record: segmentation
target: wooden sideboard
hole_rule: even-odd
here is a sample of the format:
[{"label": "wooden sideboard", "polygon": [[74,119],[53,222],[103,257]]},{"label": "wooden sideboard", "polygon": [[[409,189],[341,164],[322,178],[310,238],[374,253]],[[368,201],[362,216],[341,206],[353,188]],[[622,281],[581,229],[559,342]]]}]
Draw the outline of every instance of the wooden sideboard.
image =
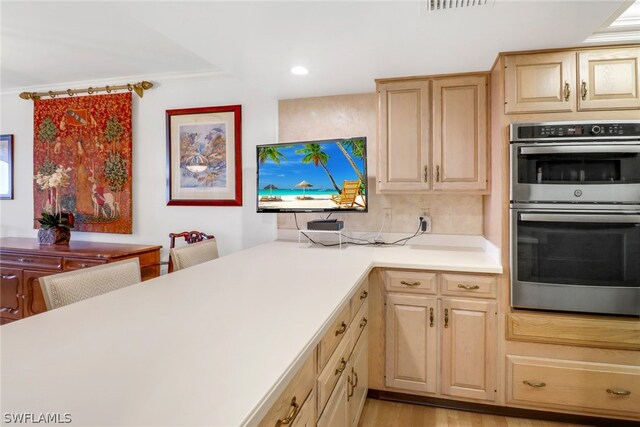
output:
[{"label": "wooden sideboard", "polygon": [[0,325],[17,320],[46,311],[43,296],[37,279],[44,276],[137,257],[140,261],[142,280],[146,280],[160,275],[160,246],[73,241],[68,245],[39,245],[36,239],[5,237],[0,239]]}]

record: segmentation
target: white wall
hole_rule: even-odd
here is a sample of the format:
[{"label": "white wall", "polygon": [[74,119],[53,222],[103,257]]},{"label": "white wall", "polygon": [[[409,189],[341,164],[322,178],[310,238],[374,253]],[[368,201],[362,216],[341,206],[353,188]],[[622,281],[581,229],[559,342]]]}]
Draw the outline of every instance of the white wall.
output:
[{"label": "white wall", "polygon": [[[152,80],[157,86],[144,93],[144,98],[133,97],[133,234],[117,234],[72,232],[72,240],[84,240],[127,243],[160,244],[164,246],[163,255],[165,259],[169,233],[190,230],[198,230],[216,234],[222,256],[276,238],[276,214],[256,214],[255,199],[256,174],[255,161],[255,145],[277,141],[277,100],[256,98],[253,91],[239,80],[220,76]],[[165,110],[169,109],[227,105],[242,104],[243,207],[195,207],[166,205],[166,155]],[[1,94],[0,134],[14,134],[14,200],[0,200],[0,236],[36,237],[33,226],[33,103],[19,98],[16,93]],[[74,85],[66,83],[51,88],[86,87],[86,84]],[[115,78],[110,83],[117,84],[127,81]]]}]

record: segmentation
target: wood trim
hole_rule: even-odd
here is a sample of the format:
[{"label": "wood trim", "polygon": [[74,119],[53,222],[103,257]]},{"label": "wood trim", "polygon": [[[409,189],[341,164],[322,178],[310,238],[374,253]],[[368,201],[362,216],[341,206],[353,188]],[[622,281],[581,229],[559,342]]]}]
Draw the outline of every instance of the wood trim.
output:
[{"label": "wood trim", "polygon": [[515,55],[525,54],[548,53],[558,52],[575,51],[586,51],[591,50],[610,49],[634,47],[640,47],[640,44],[634,43],[621,43],[614,45],[598,45],[585,47],[585,46],[568,47],[547,49],[541,49],[518,51],[513,51],[499,52],[498,56]]},{"label": "wood trim", "polygon": [[635,350],[640,350],[640,319],[621,319],[606,317],[558,315],[554,314],[547,314],[509,313],[507,317],[507,340],[570,345],[604,348]]},{"label": "wood trim", "polygon": [[454,77],[477,76],[488,76],[491,74],[487,71],[474,71],[472,72],[456,73],[429,75],[410,76],[389,78],[383,78],[375,79],[375,82],[379,84],[380,83],[399,82],[405,81],[426,80],[436,80],[450,78]]},{"label": "wood trim", "polygon": [[[437,407],[503,416],[551,421],[587,425],[610,427],[619,427],[622,425],[619,419],[570,414],[546,411],[491,405],[422,396],[379,390],[370,388],[367,397],[373,399]],[[625,420],[624,426],[640,426],[639,422]]]}]

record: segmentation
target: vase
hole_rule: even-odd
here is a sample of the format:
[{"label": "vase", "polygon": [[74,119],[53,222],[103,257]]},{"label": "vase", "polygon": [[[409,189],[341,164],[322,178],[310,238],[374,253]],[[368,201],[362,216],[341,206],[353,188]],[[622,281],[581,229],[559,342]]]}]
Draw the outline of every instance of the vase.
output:
[{"label": "vase", "polygon": [[38,240],[39,244],[44,245],[68,245],[69,243],[71,232],[69,228],[57,226],[53,226],[46,229],[42,228],[38,230]]}]

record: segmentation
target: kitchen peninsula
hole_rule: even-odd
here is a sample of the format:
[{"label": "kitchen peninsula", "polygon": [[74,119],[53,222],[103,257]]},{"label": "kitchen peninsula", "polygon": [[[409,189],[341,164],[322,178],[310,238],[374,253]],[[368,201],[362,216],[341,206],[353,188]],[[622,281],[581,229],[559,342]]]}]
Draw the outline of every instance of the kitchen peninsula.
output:
[{"label": "kitchen peninsula", "polygon": [[130,287],[35,316],[2,327],[2,413],[68,413],[76,425],[207,425],[224,426],[257,425],[320,341],[374,267],[500,274],[503,268],[481,247],[437,247],[431,246],[326,248],[317,246],[301,247],[296,243],[276,241],[252,248]]}]

